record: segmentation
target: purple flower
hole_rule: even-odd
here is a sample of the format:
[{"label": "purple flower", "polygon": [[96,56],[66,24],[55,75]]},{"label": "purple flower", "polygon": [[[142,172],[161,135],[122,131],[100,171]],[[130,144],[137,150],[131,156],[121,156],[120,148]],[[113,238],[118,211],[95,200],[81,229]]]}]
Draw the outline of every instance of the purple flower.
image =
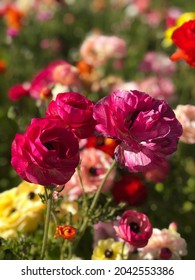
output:
[{"label": "purple flower", "polygon": [[41,118],[39,119],[33,119],[30,125],[24,134],[16,134],[15,138],[12,144],[12,156],[11,163],[14,168],[20,177],[29,182],[46,186],[57,185],[62,185],[69,181],[71,177],[74,173],[75,169],[79,162],[79,148],[78,141],[72,132],[67,130],[60,119],[53,119]]},{"label": "purple flower", "polygon": [[129,171],[138,172],[143,172],[161,166],[161,162],[169,155],[176,151],[178,140],[182,133],[182,127],[176,118],[174,113],[165,100],[157,100],[145,93],[135,90],[130,91],[122,90],[115,90],[111,95],[103,98],[95,105],[94,112],[94,117],[97,122],[96,129],[106,137],[110,137],[121,141],[120,145],[117,146],[115,150],[115,157],[119,164],[127,167]]}]

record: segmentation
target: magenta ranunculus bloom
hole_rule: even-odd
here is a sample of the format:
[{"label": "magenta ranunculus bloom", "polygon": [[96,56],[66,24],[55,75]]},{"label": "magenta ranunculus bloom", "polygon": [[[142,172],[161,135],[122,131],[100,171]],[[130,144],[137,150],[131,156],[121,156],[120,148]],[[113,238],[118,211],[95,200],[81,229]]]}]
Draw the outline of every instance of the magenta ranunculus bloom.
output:
[{"label": "magenta ranunculus bloom", "polygon": [[146,246],[150,237],[151,237],[153,229],[151,224],[148,218],[145,214],[135,211],[131,210],[128,210],[123,213],[117,225],[114,226],[114,228],[118,237],[129,243],[129,244],[139,248]]},{"label": "magenta ranunculus bloom", "polygon": [[17,84],[11,87],[8,91],[8,97],[11,101],[16,102],[20,100],[21,98],[25,96],[29,96],[30,92],[29,94],[30,87],[30,83],[26,82],[27,83]]},{"label": "magenta ranunculus bloom", "polygon": [[33,119],[24,134],[16,134],[15,138],[12,144],[12,155],[11,164],[20,177],[29,182],[47,186],[64,184],[69,181],[79,163],[79,145],[77,139],[72,132],[67,130],[60,119],[54,119],[40,118],[38,119]]},{"label": "magenta ranunculus bloom", "polygon": [[177,120],[173,111],[165,100],[157,100],[145,93],[135,90],[130,91],[122,90],[115,90],[112,94],[100,100],[94,107],[94,117],[97,122],[96,129],[106,137],[110,137],[121,141],[120,145],[117,146],[115,150],[115,157],[119,164],[127,167],[129,171],[136,172],[142,172],[159,167],[162,161],[169,155],[176,151],[178,140],[182,133],[182,127],[178,120]]},{"label": "magenta ranunculus bloom", "polygon": [[47,109],[46,116],[49,117],[58,117],[63,120],[63,122],[66,128],[71,130],[79,138],[86,138],[92,135],[95,129],[95,125],[96,123],[93,117],[93,110],[94,104],[88,99],[80,94],[76,92],[67,92],[63,93],[59,93],[56,98],[56,100],[52,100],[49,105]]}]

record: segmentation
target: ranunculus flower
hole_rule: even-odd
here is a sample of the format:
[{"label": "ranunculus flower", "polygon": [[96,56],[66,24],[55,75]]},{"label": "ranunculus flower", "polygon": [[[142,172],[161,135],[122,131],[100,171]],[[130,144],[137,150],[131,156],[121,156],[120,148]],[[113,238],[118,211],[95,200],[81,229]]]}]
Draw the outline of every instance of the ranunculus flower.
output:
[{"label": "ranunculus flower", "polygon": [[55,85],[59,83],[65,87],[66,86],[70,86],[74,88],[79,86],[78,85],[80,84],[79,77],[79,72],[76,67],[74,67],[65,61],[63,60],[56,60],[49,64],[43,69],[38,72],[32,80],[30,91],[31,98],[32,97],[36,99],[40,99],[42,90],[46,88],[52,89]]},{"label": "ranunculus flower", "polygon": [[62,237],[64,239],[71,240],[75,237],[76,233],[76,229],[74,227],[67,225],[60,225],[56,227],[56,231],[54,237],[54,238],[58,237]]},{"label": "ranunculus flower", "polygon": [[17,84],[11,87],[8,91],[8,97],[10,100],[15,102],[20,100],[23,96],[29,96],[30,84],[31,83],[25,83],[21,84]]},{"label": "ranunculus flower", "polygon": [[164,99],[169,102],[175,101],[176,97],[175,92],[175,86],[172,80],[166,77],[159,77],[152,76],[148,77],[139,82],[139,90],[144,92],[148,92],[149,95],[154,98],[159,99]]},{"label": "ranunculus flower", "polygon": [[185,143],[188,144],[194,144],[195,142],[195,106],[193,105],[188,104],[184,105],[178,105],[174,111],[176,115],[176,116],[181,123],[183,128],[183,132],[181,137],[180,140]]},{"label": "ranunculus flower", "polygon": [[174,31],[172,35],[172,39],[174,43],[179,49],[176,53],[171,56],[171,59],[175,61],[176,61],[183,58],[190,66],[195,67],[195,20],[190,20],[182,25]]},{"label": "ranunculus flower", "polygon": [[119,144],[118,141],[115,140],[110,138],[105,138],[101,135],[97,135],[99,136],[92,136],[87,138],[85,146],[88,148],[94,147],[92,148],[98,149],[108,154],[112,157],[114,157],[114,151],[117,145]]},{"label": "ranunculus flower", "polygon": [[147,245],[148,241],[152,234],[152,226],[148,218],[145,214],[131,210],[128,210],[123,213],[118,223],[118,225],[115,225],[114,228],[118,237],[129,243],[129,244],[138,248],[139,248],[143,247]]},{"label": "ranunculus flower", "polygon": [[185,239],[181,237],[181,236],[172,226],[172,224],[170,224],[169,229],[165,228],[161,230],[156,228],[153,229],[153,232],[151,238],[150,238],[148,243],[144,248],[138,249],[139,259],[158,260],[180,260],[182,256],[188,255],[187,254],[187,245]]},{"label": "ranunculus flower", "polygon": [[30,182],[47,186],[56,185],[63,185],[69,180],[75,171],[75,169],[79,162],[79,148],[78,141],[72,132],[67,130],[60,119],[53,119],[41,118],[39,119],[33,119],[24,134],[17,134],[12,144],[12,156],[11,163],[18,174],[22,178],[27,181]]},{"label": "ranunculus flower", "polygon": [[165,180],[167,177],[169,173],[170,169],[170,165],[168,160],[162,160],[162,165],[157,168],[156,168],[149,170],[143,174],[146,179],[153,182],[158,183],[156,182],[161,182],[165,181]]},{"label": "ranunculus flower", "polygon": [[116,36],[108,36],[96,34],[92,34],[92,35],[85,39],[82,44],[80,50],[80,54],[82,58],[83,59],[88,63],[92,65],[101,65],[105,63],[109,60],[112,59],[116,59],[125,57],[127,54],[127,47],[126,43],[123,39]]},{"label": "ranunculus flower", "polygon": [[74,66],[71,65],[67,63],[65,63],[63,64],[55,67],[55,68],[53,72],[53,79],[55,83],[59,83],[63,85],[70,86],[70,87],[74,85],[78,85],[79,87],[80,81],[79,74],[79,70]]},{"label": "ranunculus flower", "polygon": [[5,191],[0,194],[0,237],[7,239],[8,238],[14,238],[18,236],[18,233],[22,233],[25,234],[31,232],[35,230],[39,224],[43,216],[43,211],[45,207],[45,204],[43,204],[38,194],[44,194],[44,187],[40,185],[32,184],[25,181],[22,181],[18,186],[9,190]]},{"label": "ranunculus flower", "polygon": [[178,140],[182,133],[182,127],[176,118],[174,113],[165,100],[157,100],[149,96],[148,94],[134,90],[130,91],[122,90],[116,90],[110,95],[103,98],[95,105],[94,112],[94,117],[97,122],[96,129],[106,137],[110,137],[121,141],[120,145],[117,146],[115,150],[115,157],[119,164],[127,167],[129,171],[138,172],[143,172],[161,166],[161,162],[169,155],[176,151]]},{"label": "ranunculus flower", "polygon": [[[86,148],[81,151],[80,154],[81,161],[80,168],[82,179],[84,191],[87,193],[92,193],[96,192],[107,171],[110,167],[112,165],[113,161],[112,157],[100,150],[93,148]],[[78,174],[76,171],[69,181],[65,186],[61,194],[69,196],[70,200],[74,200],[78,198],[82,193],[82,189]],[[103,191],[107,191],[112,187],[116,173],[116,169],[113,169],[107,179],[102,190]]]},{"label": "ranunculus flower", "polygon": [[151,51],[149,52],[147,52],[144,57],[140,64],[140,71],[147,72],[145,73],[151,72],[160,76],[167,76],[167,77],[174,73],[176,69],[175,64],[170,60],[168,56],[167,57],[164,53]]},{"label": "ranunculus flower", "polygon": [[97,246],[94,248],[92,256],[92,260],[118,260],[127,259],[128,257],[129,249],[127,245],[120,241],[116,241],[112,238],[110,238],[103,240],[99,240]]},{"label": "ranunculus flower", "polygon": [[94,104],[88,99],[80,94],[76,92],[66,92],[64,93],[59,93],[56,98],[56,100],[52,100],[49,105],[47,109],[46,116],[49,117],[59,117],[63,122],[66,128],[72,130],[75,135],[79,138],[86,138],[92,135],[94,131],[96,122],[93,117],[93,110]]},{"label": "ranunculus flower", "polygon": [[137,176],[130,174],[131,175],[126,175],[116,182],[113,187],[111,191],[114,199],[117,203],[123,201],[127,203],[131,206],[137,206],[143,204],[146,200],[148,196],[148,191],[146,186],[141,179]]}]

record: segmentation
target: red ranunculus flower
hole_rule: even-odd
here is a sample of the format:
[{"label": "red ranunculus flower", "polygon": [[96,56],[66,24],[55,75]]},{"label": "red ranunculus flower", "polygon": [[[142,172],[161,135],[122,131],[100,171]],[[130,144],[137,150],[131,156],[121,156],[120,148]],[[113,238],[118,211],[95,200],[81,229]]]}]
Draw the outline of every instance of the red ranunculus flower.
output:
[{"label": "red ranunculus flower", "polygon": [[71,130],[79,138],[86,138],[92,135],[94,131],[96,122],[93,117],[93,110],[94,104],[88,99],[80,94],[76,92],[67,92],[63,93],[59,93],[56,98],[56,100],[52,100],[49,105],[46,114],[47,117],[58,117],[63,120],[63,122],[66,128]]},{"label": "red ranunculus flower", "polygon": [[174,31],[172,35],[172,39],[174,43],[179,49],[179,50],[174,53],[171,57],[172,60],[175,61],[182,59],[186,60],[187,63],[193,67],[195,67],[195,20],[191,20],[187,22],[186,22]]},{"label": "red ranunculus flower", "polygon": [[102,151],[108,154],[112,157],[114,157],[114,151],[117,146],[119,143],[119,141],[110,138],[106,138],[101,135],[97,135],[99,136],[92,136],[88,138],[87,139],[86,147],[89,148],[93,147]]},{"label": "red ranunculus flower", "polygon": [[33,119],[30,125],[24,134],[17,134],[12,144],[12,156],[11,163],[18,174],[20,176],[26,181],[47,186],[56,185],[62,185],[69,181],[75,170],[75,169],[79,162],[79,148],[78,141],[72,132],[67,130],[60,119],[53,119],[41,118],[39,119]]},{"label": "red ranunculus flower", "polygon": [[122,201],[123,201],[129,204],[127,205],[133,206],[137,206],[143,204],[146,200],[148,195],[148,191],[146,186],[143,182],[138,176],[130,175],[125,175],[125,176],[121,178],[118,182],[116,182],[111,191],[115,201],[118,203]]},{"label": "red ranunculus flower", "polygon": [[8,92],[8,97],[11,101],[16,102],[20,100],[23,96],[29,96],[30,84],[31,83],[25,83],[21,84],[17,84],[11,87]]}]

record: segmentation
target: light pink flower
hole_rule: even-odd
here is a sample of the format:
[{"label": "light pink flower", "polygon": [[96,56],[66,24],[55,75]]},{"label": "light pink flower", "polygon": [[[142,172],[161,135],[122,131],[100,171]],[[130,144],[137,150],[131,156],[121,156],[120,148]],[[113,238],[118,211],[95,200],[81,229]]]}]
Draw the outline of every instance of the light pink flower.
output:
[{"label": "light pink flower", "polygon": [[56,66],[53,72],[53,77],[54,83],[59,83],[63,85],[70,86],[79,86],[80,84],[79,72],[77,68],[67,63],[65,64],[64,64]]},{"label": "light pink flower", "polygon": [[195,106],[193,105],[185,104],[187,105],[178,105],[174,111],[176,115],[176,116],[181,123],[183,128],[183,132],[181,137],[180,140],[185,143],[190,144],[194,144],[195,142]]},{"label": "light pink flower", "polygon": [[152,234],[152,226],[148,218],[145,214],[131,210],[128,210],[123,213],[118,223],[118,225],[115,225],[114,228],[118,237],[129,243],[131,245],[135,247],[139,248],[143,247],[147,245],[148,241]]},{"label": "light pink flower", "polygon": [[79,138],[86,138],[92,135],[94,131],[96,122],[93,117],[93,110],[94,104],[88,99],[80,94],[76,92],[67,92],[63,93],[59,93],[56,98],[56,99],[51,101],[47,109],[46,114],[47,117],[56,117],[61,118],[63,122],[65,127],[70,130]]},{"label": "light pink flower", "polygon": [[[31,97],[35,98],[36,99],[40,99],[41,97],[41,93],[44,88],[53,88],[57,83],[62,82],[63,85],[70,86],[78,86],[79,82],[79,77],[78,79],[79,74],[75,68],[64,60],[56,60],[48,65],[43,69],[36,74],[31,83],[30,93]],[[58,79],[57,77],[58,74]]]},{"label": "light pink flower", "polygon": [[121,165],[127,167],[129,171],[138,172],[144,172],[161,166],[162,161],[169,155],[176,151],[178,139],[181,135],[182,131],[181,125],[176,118],[174,113],[165,100],[156,100],[145,93],[134,90],[130,91],[120,90],[115,90],[112,94],[100,100],[94,107],[94,117],[97,122],[96,129],[106,137],[114,138],[121,141],[120,145],[117,146],[115,150],[115,158]]},{"label": "light pink flower", "polygon": [[149,77],[139,82],[139,90],[141,91],[148,92],[149,95],[154,98],[159,99],[164,99],[170,102],[175,101],[176,96],[175,93],[175,86],[171,79],[164,77]]},{"label": "light pink flower", "polygon": [[92,35],[85,39],[80,48],[80,52],[81,58],[85,60],[88,63],[92,65],[101,65],[107,62],[108,60],[113,59],[117,59],[125,57],[127,54],[127,47],[126,43],[123,39],[116,36],[109,36],[93,34]]},{"label": "light pink flower", "polygon": [[69,180],[75,171],[75,169],[79,163],[79,146],[78,141],[72,132],[67,130],[60,119],[53,119],[41,118],[39,119],[33,119],[24,134],[16,134],[16,135],[12,144],[12,155],[11,164],[20,177],[25,180],[32,183],[48,186],[55,185],[63,185]]},{"label": "light pink flower", "polygon": [[145,247],[138,250],[140,260],[141,259],[154,259],[161,260],[159,259],[169,260],[167,259],[174,260],[178,260],[182,258],[180,257],[187,255],[187,245],[185,239],[183,239],[179,233],[170,225],[171,226],[167,229],[162,229],[162,230],[155,228],[154,227],[153,232],[151,238],[150,238],[148,243]]},{"label": "light pink flower", "polygon": [[163,53],[159,52],[155,52],[151,51],[146,53],[142,61],[141,62],[139,67],[140,71],[148,73],[151,72],[158,75],[162,76],[167,76],[167,77],[174,73],[176,69],[175,63],[172,62],[168,56],[167,56]]},{"label": "light pink flower", "polygon": [[[113,161],[112,157],[100,150],[93,148],[89,148],[81,151],[80,154],[81,161],[80,170],[83,183],[84,191],[87,193],[94,193],[97,189],[99,185],[104,177],[107,171],[110,167]],[[70,181],[66,183],[65,187],[61,194],[65,195],[69,195],[70,199],[73,200],[77,199],[82,193],[82,189],[79,178],[77,172],[75,172]],[[116,172],[116,169],[113,170],[108,177],[102,191],[107,191],[112,187]]]}]

